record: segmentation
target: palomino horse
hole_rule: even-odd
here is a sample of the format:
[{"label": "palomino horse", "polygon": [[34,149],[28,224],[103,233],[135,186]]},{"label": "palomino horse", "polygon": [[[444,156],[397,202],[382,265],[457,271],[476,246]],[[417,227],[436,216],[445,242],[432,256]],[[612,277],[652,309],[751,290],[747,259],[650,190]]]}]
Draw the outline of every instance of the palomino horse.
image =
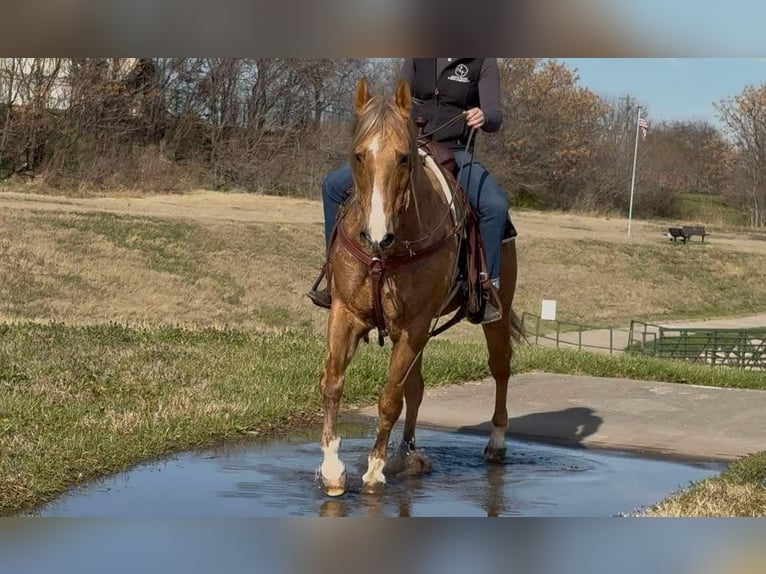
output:
[{"label": "palomino horse", "polygon": [[[339,456],[340,438],[337,433],[337,423],[346,370],[362,338],[383,321],[393,343],[388,376],[379,398],[379,417],[376,440],[368,458],[368,468],[363,477],[362,493],[374,493],[385,485],[384,469],[390,433],[401,413],[405,399],[407,408],[401,450],[405,452],[414,445],[416,421],[424,390],[420,355],[427,343],[433,318],[450,310],[442,308],[451,292],[460,246],[460,235],[448,213],[450,206],[434,174],[423,165],[410,113],[412,101],[408,84],[400,79],[394,98],[372,97],[364,78],[358,84],[354,102],[356,117],[350,158],[356,190],[344,207],[336,229],[339,240],[332,242],[328,256],[328,270],[332,299],[327,329],[328,347],[320,387],[324,405],[321,476],[326,495],[339,496],[345,492],[347,484],[345,466]],[[517,265],[514,241],[503,244],[499,298],[504,319],[483,326],[488,345],[490,370],[497,384],[491,436],[484,454],[489,461],[503,458],[505,451],[505,434],[508,419],[506,401],[513,341],[518,335],[518,320],[511,308],[516,283]]]}]

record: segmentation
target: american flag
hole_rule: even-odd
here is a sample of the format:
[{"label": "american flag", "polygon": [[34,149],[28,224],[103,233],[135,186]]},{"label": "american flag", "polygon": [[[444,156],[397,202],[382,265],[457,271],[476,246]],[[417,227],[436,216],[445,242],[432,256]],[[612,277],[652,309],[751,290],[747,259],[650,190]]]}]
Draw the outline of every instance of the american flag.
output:
[{"label": "american flag", "polygon": [[643,118],[639,118],[638,123],[639,127],[641,128],[642,134],[642,140],[645,140],[648,132],[649,126],[647,121]]}]

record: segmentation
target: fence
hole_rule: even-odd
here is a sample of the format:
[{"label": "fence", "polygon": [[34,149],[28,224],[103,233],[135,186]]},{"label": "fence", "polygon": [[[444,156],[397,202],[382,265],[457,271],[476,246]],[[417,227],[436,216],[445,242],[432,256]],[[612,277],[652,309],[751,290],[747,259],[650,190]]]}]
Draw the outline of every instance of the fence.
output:
[{"label": "fence", "polygon": [[711,365],[733,367],[749,370],[766,370],[766,327],[758,329],[716,329],[673,327],[666,327],[633,320],[628,329],[594,327],[572,322],[543,320],[540,316],[525,312],[522,316],[522,323],[528,342],[534,344],[601,352],[645,355]]},{"label": "fence", "polygon": [[543,320],[539,315],[525,312],[522,315],[522,323],[528,342],[535,344],[541,344],[558,348],[573,348],[581,350],[590,350],[612,354],[624,352],[628,345],[630,338],[630,332],[626,329],[607,327],[596,327],[572,322]]},{"label": "fence", "polygon": [[703,363],[715,366],[725,366],[751,370],[766,370],[766,328],[754,329],[720,329],[664,327],[631,321],[631,338],[627,347],[631,353],[641,354],[673,359],[679,359],[695,363]]}]

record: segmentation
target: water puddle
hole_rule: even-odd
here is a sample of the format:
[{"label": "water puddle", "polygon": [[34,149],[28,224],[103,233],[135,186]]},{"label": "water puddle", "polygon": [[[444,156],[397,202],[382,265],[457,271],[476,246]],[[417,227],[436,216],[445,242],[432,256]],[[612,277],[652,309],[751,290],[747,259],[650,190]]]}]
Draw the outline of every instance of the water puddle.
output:
[{"label": "water puddle", "polygon": [[34,514],[44,516],[110,517],[150,517],[331,516],[553,516],[604,517],[632,511],[659,501],[672,491],[722,471],[722,463],[686,463],[642,458],[629,454],[566,448],[509,439],[505,464],[487,466],[482,457],[486,436],[419,429],[418,444],[432,464],[432,471],[421,476],[390,477],[385,495],[373,496],[359,495],[359,485],[372,439],[372,429],[353,425],[343,427],[341,454],[350,477],[349,492],[339,499],[327,499],[315,481],[315,472],[321,462],[318,429],[275,442],[224,448],[200,453],[186,453],[164,461],[140,466],[130,471],[70,492]]}]

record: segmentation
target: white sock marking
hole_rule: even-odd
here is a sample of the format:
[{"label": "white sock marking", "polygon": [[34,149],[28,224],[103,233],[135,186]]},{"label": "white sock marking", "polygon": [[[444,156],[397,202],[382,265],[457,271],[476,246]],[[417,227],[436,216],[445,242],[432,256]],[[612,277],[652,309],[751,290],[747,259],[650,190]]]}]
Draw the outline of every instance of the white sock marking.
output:
[{"label": "white sock marking", "polygon": [[497,427],[492,424],[492,428],[490,438],[490,448],[497,450],[505,448],[505,437],[506,427]]},{"label": "white sock marking", "polygon": [[362,476],[364,484],[385,484],[385,477],[383,473],[383,469],[386,463],[381,459],[373,457],[368,457],[368,471]]},{"label": "white sock marking", "polygon": [[324,458],[321,467],[321,473],[323,478],[332,482],[339,482],[342,476],[345,471],[345,467],[338,454],[341,441],[340,437],[330,441],[327,447],[322,447]]}]

